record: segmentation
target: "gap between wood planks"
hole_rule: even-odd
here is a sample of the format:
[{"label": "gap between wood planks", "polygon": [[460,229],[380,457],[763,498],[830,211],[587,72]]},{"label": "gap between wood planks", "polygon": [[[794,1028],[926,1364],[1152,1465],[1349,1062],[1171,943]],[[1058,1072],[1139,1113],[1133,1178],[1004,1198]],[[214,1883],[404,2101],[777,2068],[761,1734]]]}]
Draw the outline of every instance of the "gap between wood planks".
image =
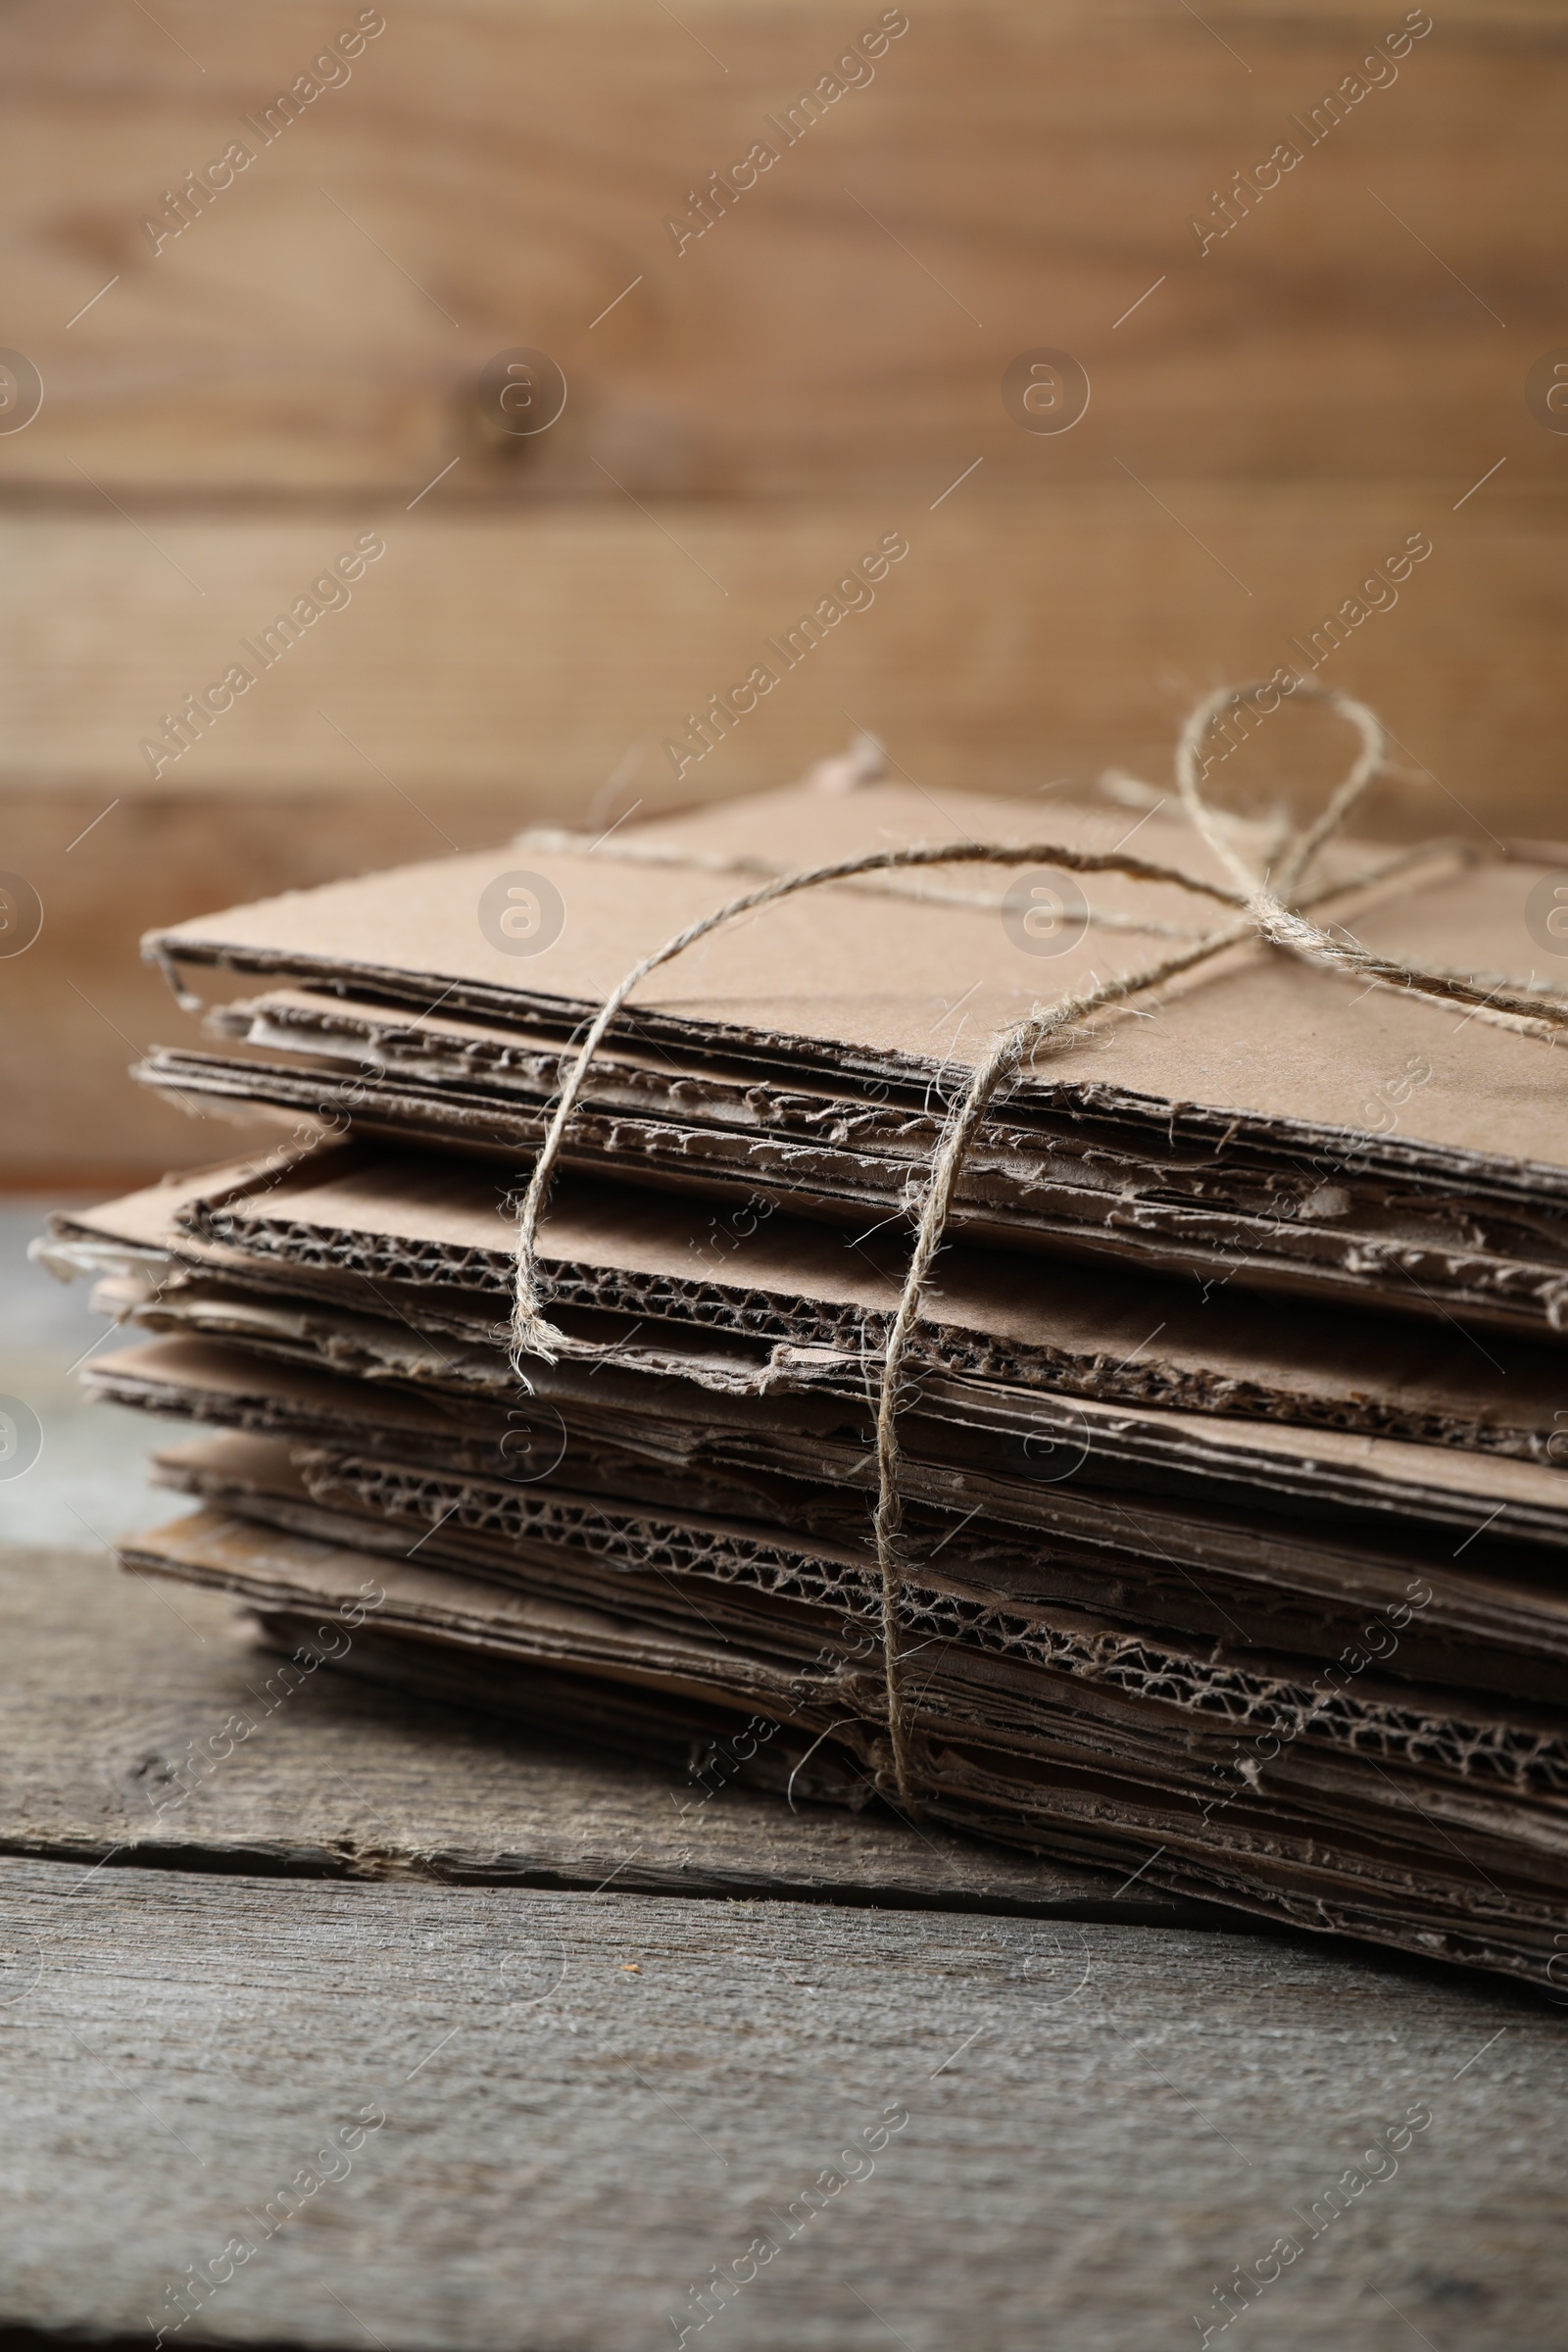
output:
[{"label": "gap between wood planks", "polygon": [[[280,1849],[234,1844],[139,1841],[131,1843],[0,1838],[0,1856],[80,1864],[89,1870],[115,1867],[253,1878],[363,1882],[413,1879],[459,1887],[498,1886],[564,1892],[610,1892],[602,1872],[446,1855],[353,1846]],[[1061,1919],[1079,1923],[1188,1929],[1293,1938],[1293,1930],[1224,1907],[1173,1900],[1132,1904],[1113,1896],[1018,1896],[909,1886],[881,1887],[713,1872],[698,1877],[632,1865],[613,1872],[616,1893],[680,1897],[696,1901],[760,1900],[853,1908],[1011,1918]]]}]

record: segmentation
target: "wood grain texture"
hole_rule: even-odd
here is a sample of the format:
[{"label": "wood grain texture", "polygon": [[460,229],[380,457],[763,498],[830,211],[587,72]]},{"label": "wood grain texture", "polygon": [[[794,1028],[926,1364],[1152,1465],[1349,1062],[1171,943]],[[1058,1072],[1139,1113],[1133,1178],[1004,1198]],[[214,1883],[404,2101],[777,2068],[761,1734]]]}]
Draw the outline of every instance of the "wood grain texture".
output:
[{"label": "wood grain texture", "polygon": [[[1435,554],[1322,669],[1386,710],[1408,776],[1384,796],[1386,829],[1561,835],[1563,442],[1526,410],[1524,374],[1560,337],[1554,164],[1568,39],[1551,0],[1460,0],[1234,230],[1200,256],[1190,222],[1399,22],[1323,0],[1176,9],[1166,0],[937,0],[704,236],[678,253],[665,225],[882,13],[710,0],[671,13],[642,0],[414,0],[235,181],[156,252],[142,223],[359,13],[302,0],[260,14],[18,0],[0,27],[10,269],[4,336],[42,369],[45,406],[25,431],[0,432],[1,863],[40,891],[47,927],[26,958],[0,958],[0,1077],[29,1104],[0,1139],[0,1183],[131,1180],[205,1155],[206,1141],[119,1078],[165,1016],[131,951],[149,922],[552,816],[582,822],[782,780],[864,723],[930,791],[1084,783],[1108,763],[1162,777],[1181,711],[1218,680],[1273,669],[1413,530]],[[909,534],[911,558],[679,786],[662,748],[890,527]],[[389,555],[155,785],[139,744],[372,523]],[[550,349],[571,387],[558,426],[514,440],[479,414],[480,367],[518,343]],[[1089,412],[1068,434],[1025,433],[1002,407],[1004,367],[1041,344],[1077,352],[1094,385]]]},{"label": "wood grain texture", "polygon": [[[661,494],[810,494],[936,476],[930,496],[976,456],[1012,485],[1137,471],[1234,478],[1478,475],[1500,456],[1544,483],[1559,478],[1559,445],[1524,410],[1524,370],[1561,338],[1554,150],[1568,69],[1560,12],[1456,6],[1313,146],[1309,112],[1405,14],[1304,3],[1186,12],[1155,1],[937,0],[793,146],[768,129],[882,14],[824,4],[694,7],[410,4],[270,146],[249,125],[358,12],[298,0],[252,18],[175,0],[154,20],[101,0],[70,25],[43,0],[7,12],[2,130],[10,159],[8,336],[43,370],[48,398],[36,425],[0,444],[0,483],[94,498],[91,481],[174,496],[419,486],[461,455],[442,499],[572,492]],[[523,344],[550,351],[573,387],[562,424],[534,441],[484,433],[474,384],[490,356]],[[1000,376],[1020,350],[1068,348],[1096,386],[1082,428],[1040,442],[1003,412]],[[1303,160],[1205,253],[1190,222],[1289,137]],[[236,137],[256,160],[158,251],[143,222]],[[664,222],[764,138],[779,160],[682,252]]]},{"label": "wood grain texture", "polygon": [[[126,1577],[96,1556],[0,1551],[0,1609],[8,1628],[8,1673],[0,1688],[0,1850],[210,1869],[264,1869],[353,1876],[631,1889],[1122,1918],[1152,1926],[1204,1920],[1247,1934],[1251,1923],[1133,1888],[1116,1901],[1117,1881],[906,1825],[879,1808],[858,1817],[824,1806],[793,1811],[779,1798],[730,1783],[712,1794],[677,1765],[643,1764],[525,1736],[513,1727],[443,1706],[414,1703],[334,1673],[282,1696],[267,1688],[278,1660],[256,1646],[228,1601]],[[210,1761],[210,1745],[237,1714],[255,1727],[220,1765]],[[192,1741],[207,1765],[191,1770]]]},{"label": "wood grain texture", "polygon": [[[422,836],[398,812],[395,837],[442,853],[449,799],[481,792],[528,816],[657,808],[786,780],[860,723],[883,733],[897,760],[932,789],[1088,789],[1106,762],[1166,778],[1178,721],[1211,684],[1312,661],[1311,632],[1409,535],[1432,541],[1389,608],[1348,628],[1312,674],[1374,700],[1400,740],[1409,779],[1380,792],[1376,823],[1428,830],[1466,825],[1463,802],[1499,833],[1551,818],[1568,699],[1556,649],[1568,611],[1561,559],[1562,501],[1490,485],[1452,514],[1466,476],[1415,486],[1175,489],[1079,487],[1021,505],[967,484],[931,514],[942,475],[912,494],[791,509],[698,504],[462,518],[367,506],[353,517],[272,520],[157,517],[161,554],[122,519],[11,517],[0,531],[0,680],[10,716],[7,764],[11,784],[130,795],[362,788],[390,814],[400,792],[425,813]],[[266,668],[244,651],[368,525],[386,541],[344,609],[324,613]],[[910,550],[793,667],[765,652],[890,532]],[[243,661],[255,681],[156,781],[140,747],[170,710]],[[767,660],[779,681],[717,748],[677,775],[663,745],[686,735],[687,716]],[[1344,762],[1343,743],[1316,747],[1287,720],[1258,746],[1277,774],[1323,782]],[[102,863],[125,855],[129,808],[73,855]],[[378,819],[356,862],[381,857]]]},{"label": "wood grain texture", "polygon": [[[1297,2250],[1250,2311],[1252,2338],[1285,2352],[1396,2352],[1418,2336],[1441,2352],[1546,2352],[1560,2340],[1565,2195],[1548,2154],[1568,2092],[1568,2053],[1551,2011],[1454,1979],[1277,1943],[1106,1926],[507,1889],[290,1882],[0,1861],[8,1963],[0,2036],[10,2128],[0,2165],[11,2225],[0,2263],[0,2307],[36,2325],[151,2330],[193,2267],[219,2278],[178,2341],[644,2352],[702,2315],[691,2291],[723,2275],[732,2297],[699,2341],[856,2352],[898,2338],[916,2352],[1033,2352],[1047,2336],[1102,2351],[1192,2340],[1224,2314],[1214,2291],[1287,2239]],[[755,2239],[776,2248],[747,2283],[746,2252]],[[1378,2135],[1426,2115],[1396,2154]]]},{"label": "wood grain texture", "polygon": [[[89,1186],[103,1192],[165,1168],[201,1164],[242,1149],[261,1130],[174,1110],[128,1082],[127,1065],[151,1042],[185,1036],[191,1028],[159,973],[139,960],[139,937],[150,923],[426,856],[441,837],[398,793],[370,774],[369,786],[212,796],[150,794],[130,804],[96,786],[0,793],[5,866],[27,877],[43,902],[43,929],[26,953],[0,960],[0,1095],[18,1110],[0,1125],[0,1188],[38,1195]],[[442,802],[447,824],[467,845],[506,837],[516,818],[500,795],[450,790]]]},{"label": "wood grain texture", "polygon": [[[1372,700],[1397,736],[1401,775],[1379,788],[1373,824],[1392,833],[1561,834],[1558,747],[1568,730],[1561,499],[1508,489],[1506,471],[1452,513],[1465,483],[1252,489],[1074,486],[1021,503],[965,484],[931,514],[931,494],[797,509],[712,503],[463,516],[380,508],[273,520],[147,513],[154,547],[123,517],[12,515],[0,524],[0,684],[9,720],[0,768],[5,868],[25,875],[44,903],[44,931],[26,955],[0,958],[0,1075],[29,1106],[0,1137],[0,1181],[127,1183],[229,1150],[123,1081],[133,1052],[191,1033],[136,952],[144,928],[287,887],[499,840],[534,818],[592,824],[786,780],[863,724],[883,733],[895,762],[936,796],[934,831],[956,789],[1089,791],[1106,765],[1163,780],[1178,719],[1212,683],[1300,662],[1311,632],[1408,533],[1426,531],[1434,551],[1316,673]],[[388,553],[156,781],[139,746],[372,523]],[[718,747],[677,778],[663,743],[684,737],[687,714],[731,685],[889,529],[906,533],[910,552]],[[1343,750],[1331,733],[1294,714],[1258,742],[1252,779],[1307,794],[1335,771]]]}]

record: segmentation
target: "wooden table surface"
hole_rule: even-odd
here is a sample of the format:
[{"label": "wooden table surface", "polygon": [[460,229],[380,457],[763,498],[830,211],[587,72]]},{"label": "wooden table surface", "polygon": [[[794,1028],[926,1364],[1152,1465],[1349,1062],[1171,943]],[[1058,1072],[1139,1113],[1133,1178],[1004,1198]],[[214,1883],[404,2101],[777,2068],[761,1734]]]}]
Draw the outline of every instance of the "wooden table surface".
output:
[{"label": "wooden table surface", "polygon": [[0,2056],[5,2087],[0,2344],[89,2340],[170,2342],[637,2352],[685,2342],[785,2348],[1160,2347],[1244,2331],[1255,2346],[1556,2350],[1567,2267],[1560,2165],[1568,2050],[1554,2006],[1481,1980],[1333,1943],[1210,1924],[1131,1888],[900,1825],[802,1809],[731,1787],[696,1807],[682,1775],[537,1744],[504,1727],[318,1675],[178,1803],[180,1759],[244,1704],[260,1664],[221,1599],[135,1584],[85,1553],[9,1551],[0,1566],[8,1668],[0,1694]]}]

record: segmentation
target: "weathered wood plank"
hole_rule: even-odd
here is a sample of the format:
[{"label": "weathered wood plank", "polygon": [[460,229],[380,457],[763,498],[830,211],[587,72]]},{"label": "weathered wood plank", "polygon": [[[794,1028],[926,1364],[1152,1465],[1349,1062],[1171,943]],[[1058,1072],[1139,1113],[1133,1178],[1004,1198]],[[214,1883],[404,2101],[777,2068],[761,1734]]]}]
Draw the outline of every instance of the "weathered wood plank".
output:
[{"label": "weathered wood plank", "polygon": [[8,2209],[0,2306],[35,2324],[135,2329],[199,2305],[184,2339],[642,2352],[702,2318],[693,2289],[729,2282],[715,2342],[852,2352],[897,2337],[914,2352],[1190,2342],[1226,2317],[1215,2290],[1249,2278],[1254,2336],[1283,2352],[1394,2352],[1417,2334],[1440,2352],[1545,2352],[1559,2340],[1568,2209],[1552,2152],[1568,2088],[1568,2048],[1549,2010],[1459,1980],[1281,1943],[1038,1922],[510,1890],[274,1882],[0,1861],[8,1958],[0,2038],[10,2127],[0,2166]]},{"label": "weathered wood plank", "polygon": [[[1136,470],[1222,477],[1478,475],[1506,452],[1515,470],[1555,481],[1557,445],[1524,411],[1524,369],[1561,338],[1554,169],[1568,51],[1550,7],[1448,6],[1318,135],[1310,114],[1404,18],[1321,3],[1179,11],[1159,1],[932,0],[794,140],[783,113],[824,80],[881,6],[592,6],[406,5],[270,138],[263,113],[361,13],[293,1],[255,15],[173,0],[156,15],[105,5],[66,20],[44,0],[19,0],[6,15],[1,128],[11,163],[7,336],[43,370],[47,403],[35,425],[0,443],[0,481],[96,498],[77,467],[116,494],[418,487],[462,455],[439,498],[614,490],[601,466],[637,493],[821,495],[935,475],[928,497],[976,457],[1014,486]],[[484,431],[474,394],[484,362],[521,344],[549,350],[573,387],[562,423],[533,441]],[[1007,363],[1041,344],[1074,351],[1096,385],[1082,427],[1043,443],[1008,420],[998,392]],[[761,140],[778,159],[681,251],[665,223]],[[1302,159],[1204,252],[1191,224],[1286,140]],[[165,197],[237,140],[255,159],[177,221]]]},{"label": "weathered wood plank", "polygon": [[[190,1033],[162,977],[139,960],[139,936],[149,924],[443,850],[442,838],[410,803],[371,775],[369,787],[202,796],[158,794],[110,809],[115,793],[97,785],[0,793],[7,869],[27,876],[43,905],[43,929],[27,952],[0,960],[0,1094],[26,1110],[0,1128],[0,1187],[47,1198],[66,1188],[92,1188],[103,1194],[164,1168],[194,1165],[245,1148],[246,1127],[184,1114],[129,1083],[126,1066],[149,1043]],[[505,838],[518,819],[498,794],[450,790],[441,802],[445,826],[467,846]]]},{"label": "weathered wood plank", "polygon": [[279,1660],[254,1645],[227,1600],[129,1579],[91,1554],[0,1552],[0,1609],[8,1628],[8,1673],[0,1688],[0,1850],[187,1866],[594,1887],[942,1907],[1071,1917],[1113,1916],[1153,1925],[1205,1920],[1247,1934],[1252,1922],[1166,1899],[1135,1886],[1118,1898],[1116,1879],[1028,1859],[871,1810],[860,1816],[818,1805],[796,1810],[720,1773],[705,1784],[676,1763],[646,1763],[586,1751],[446,1707],[409,1702],[342,1674],[322,1673],[294,1690],[268,1685]]},{"label": "weathered wood plank", "polygon": [[[1366,617],[1315,673],[1371,699],[1395,729],[1407,777],[1380,788],[1374,821],[1401,830],[1536,835],[1562,832],[1556,747],[1568,731],[1562,500],[1508,491],[1506,470],[1452,514],[1467,484],[1239,492],[1156,484],[1177,521],[1135,485],[1072,488],[1019,505],[979,492],[983,471],[931,514],[927,495],[792,512],[694,503],[660,510],[678,546],[634,510],[466,518],[403,513],[247,522],[148,514],[155,550],[123,519],[9,517],[0,528],[0,687],[7,710],[4,863],[40,894],[45,928],[28,953],[0,959],[0,1086],[31,1106],[0,1139],[4,1182],[127,1182],[229,1149],[122,1082],[131,1051],[189,1030],[136,953],[143,928],[281,888],[498,839],[535,817],[606,825],[640,800],[646,809],[787,779],[862,724],[884,732],[894,760],[945,802],[953,789],[1088,788],[1106,764],[1163,778],[1178,718],[1208,686],[1310,656],[1310,634],[1411,531],[1433,540],[1392,608]],[[325,614],[154,783],[140,746],[373,520],[388,546],[344,610]],[[663,747],[890,528],[906,531],[911,551],[715,750],[677,778]],[[1256,748],[1265,788],[1329,775],[1342,747],[1296,715]]]},{"label": "weathered wood plank", "polygon": [[[784,781],[862,722],[928,787],[1034,790],[1064,779],[1085,789],[1107,762],[1165,777],[1178,719],[1211,683],[1290,665],[1376,702],[1405,748],[1411,780],[1379,793],[1382,819],[1429,829],[1464,821],[1417,761],[1499,831],[1548,821],[1567,692],[1553,652],[1566,617],[1563,498],[1510,492],[1504,474],[1451,513],[1472,478],[1459,470],[1420,485],[1233,489],[1153,482],[1172,514],[1136,483],[1070,488],[1019,505],[968,483],[929,514],[950,473],[894,496],[773,512],[757,505],[666,505],[656,521],[629,510],[458,517],[368,508],[355,517],[247,521],[150,515],[156,549],[124,521],[10,516],[0,528],[0,677],[10,717],[4,775],[14,788],[75,787],[115,795],[363,789],[387,811],[401,791],[426,811],[426,854],[441,854],[450,795],[489,793],[519,815],[576,813],[613,775],[615,810]],[[268,664],[245,651],[371,524],[386,552]],[[909,547],[794,664],[766,652],[890,533]],[[688,736],[687,716],[766,661],[778,681],[708,756],[676,771],[663,744]],[[236,662],[253,681],[154,777],[141,742]],[[1372,592],[1382,607],[1313,646],[1311,637],[1408,538],[1432,546],[1401,580]],[[1339,742],[1304,757],[1299,719],[1258,742],[1268,774],[1329,773]],[[115,870],[135,822],[128,806],[72,854],[84,870]]]}]

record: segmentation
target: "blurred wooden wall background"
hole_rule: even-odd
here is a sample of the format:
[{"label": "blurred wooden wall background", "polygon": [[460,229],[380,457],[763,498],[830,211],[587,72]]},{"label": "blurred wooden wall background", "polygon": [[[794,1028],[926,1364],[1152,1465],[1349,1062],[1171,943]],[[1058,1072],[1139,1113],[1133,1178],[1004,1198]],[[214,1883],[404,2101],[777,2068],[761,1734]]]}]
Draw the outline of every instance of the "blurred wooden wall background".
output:
[{"label": "blurred wooden wall background", "polygon": [[[37,945],[0,963],[8,1183],[104,1182],[226,1148],[123,1082],[128,1053],[184,1022],[134,957],[144,925],[300,881],[497,838],[536,816],[596,820],[782,779],[865,725],[930,789],[1091,781],[1107,762],[1161,774],[1183,706],[1214,682],[1270,670],[1412,533],[1433,552],[1321,666],[1386,712],[1408,765],[1381,804],[1384,826],[1557,836],[1568,695],[1563,481],[1568,441],[1527,404],[1526,376],[1568,338],[1562,190],[1568,19],[1553,0],[1434,0],[1430,30],[1397,48],[1424,11],[1264,0],[907,0],[907,25],[790,146],[769,127],[885,18],[875,0],[391,0],[342,74],[314,62],[377,9],[176,0],[10,0],[0,38],[8,272],[0,340],[41,371],[42,413],[0,440],[4,823],[0,862],[42,896]],[[662,745],[886,532],[910,553],[721,747],[678,781]],[[368,530],[387,552],[212,729],[155,779],[139,745]],[[532,439],[497,433],[475,388],[486,361],[521,345],[550,353],[570,386],[561,421]],[[1091,407],[1071,432],[1024,431],[1003,405],[1004,369],[1037,347],[1064,348],[1089,371]],[[779,159],[680,251],[666,221],[761,139]],[[239,140],[255,159],[154,248],[167,198]],[[304,77],[331,81],[264,145],[265,110]],[[1229,235],[1199,248],[1240,172],[1255,190]],[[1311,144],[1312,110],[1351,75],[1364,89]],[[1261,195],[1256,168],[1286,139],[1302,160]],[[1374,88],[1361,62],[1387,34],[1398,59]]]}]

